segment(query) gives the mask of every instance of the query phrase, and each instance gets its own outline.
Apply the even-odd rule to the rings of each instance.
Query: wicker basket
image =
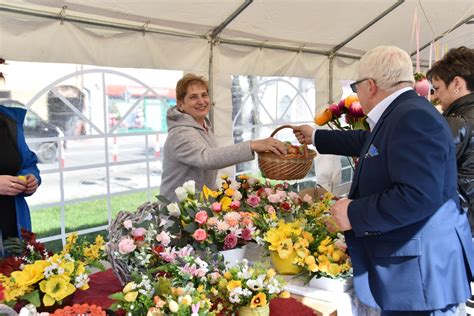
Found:
[[[154,216],[161,205],[157,202],[146,202],[138,207],[136,211],[132,213],[127,211],[120,211],[111,223],[109,227],[109,241],[106,247],[106,253],[108,257],[108,261],[111,263],[111,267],[122,285],[123,286],[131,280],[131,271],[127,267],[127,263],[123,261],[115,255],[119,248],[118,247],[119,243],[126,233],[122,223],[126,220],[130,220],[134,225],[138,225],[144,221],[152,219],[156,220],[155,227],[158,227],[158,219]],[[146,266],[142,268],[146,271]]]
[[[266,152],[258,154],[258,159],[259,167],[264,177],[277,180],[292,180],[305,178],[311,168],[313,160],[316,155],[315,151],[308,149],[306,145],[304,145],[304,153],[302,157],[295,158],[293,157],[281,157],[271,152]],[[291,128],[291,125],[282,125],[273,131],[270,137],[272,137],[279,131],[285,128]]]

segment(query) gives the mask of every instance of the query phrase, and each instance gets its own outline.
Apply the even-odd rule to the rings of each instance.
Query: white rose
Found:
[[[169,216],[175,217],[179,217],[181,213],[178,204],[175,202],[168,205],[167,204],[167,209],[169,213]],[[178,196],[178,193],[177,194]],[[179,196],[178,197],[179,199]]]
[[[179,187],[175,189],[175,192],[179,201],[184,201],[187,197],[188,194],[187,193],[186,189],[183,188],[183,187]]]
[[[179,306],[177,302],[173,300],[170,300],[169,303],[169,308],[172,313],[177,313],[179,309]]]
[[[233,195],[232,194],[232,199],[235,201],[240,201],[242,198],[242,193],[241,195],[240,191],[235,191]]]
[[[189,180],[183,184],[183,188],[187,191],[188,194],[193,195],[195,194],[195,181],[193,180]]]

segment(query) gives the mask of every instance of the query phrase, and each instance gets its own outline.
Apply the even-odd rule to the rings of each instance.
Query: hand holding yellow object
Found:
[[[27,183],[27,179],[26,176],[22,175],[19,175],[18,178],[20,180],[26,184]]]

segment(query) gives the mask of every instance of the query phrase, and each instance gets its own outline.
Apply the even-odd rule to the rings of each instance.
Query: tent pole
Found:
[[[229,24],[242,12],[254,1],[252,0],[245,0],[235,11],[222,22],[219,26],[214,29],[210,35],[211,39],[215,39],[224,29],[228,24]]]
[[[333,99],[333,82],[334,66],[334,62],[335,54],[330,54],[328,57],[329,61],[329,65],[328,88],[328,104],[332,104],[334,102]]]
[[[347,38],[347,39],[335,46],[331,51],[336,52],[362,33],[368,29],[377,22],[383,18],[391,12],[396,8],[402,4],[405,0],[397,0],[397,2],[383,12],[372,20],[367,24]]]
[[[147,29],[144,29],[143,25],[137,26],[123,23],[123,24],[91,19],[78,16],[57,14],[41,11],[12,6],[4,4],[0,4],[0,11],[23,15],[37,17],[47,19],[77,23],[93,26],[116,29],[120,30],[141,32],[167,35],[180,37],[204,39],[207,36],[201,35],[161,30],[147,25]]]
[[[209,40],[210,46],[209,60],[208,79],[208,90],[212,106],[209,112],[209,119],[212,125],[212,129],[211,129],[214,133],[214,104],[215,106],[213,90],[214,85],[213,74],[213,56],[215,41],[213,40]]]

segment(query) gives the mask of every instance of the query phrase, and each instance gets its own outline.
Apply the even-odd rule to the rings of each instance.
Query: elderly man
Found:
[[[366,53],[358,64],[357,75],[358,80],[351,85],[352,90],[357,93],[371,131],[341,131],[315,130],[307,125],[294,127],[294,133],[300,142],[315,145],[320,153],[360,157],[348,198],[337,201],[331,209],[332,216],[345,234],[354,269],[354,284],[357,295],[364,303],[382,309],[382,315],[455,315],[459,303],[465,302],[470,295],[469,280],[473,278],[474,252],[467,216],[460,208],[456,188],[456,163],[455,150],[448,126],[443,118],[427,100],[417,95],[412,89],[414,82],[411,58],[405,51],[393,46],[380,46]]]

